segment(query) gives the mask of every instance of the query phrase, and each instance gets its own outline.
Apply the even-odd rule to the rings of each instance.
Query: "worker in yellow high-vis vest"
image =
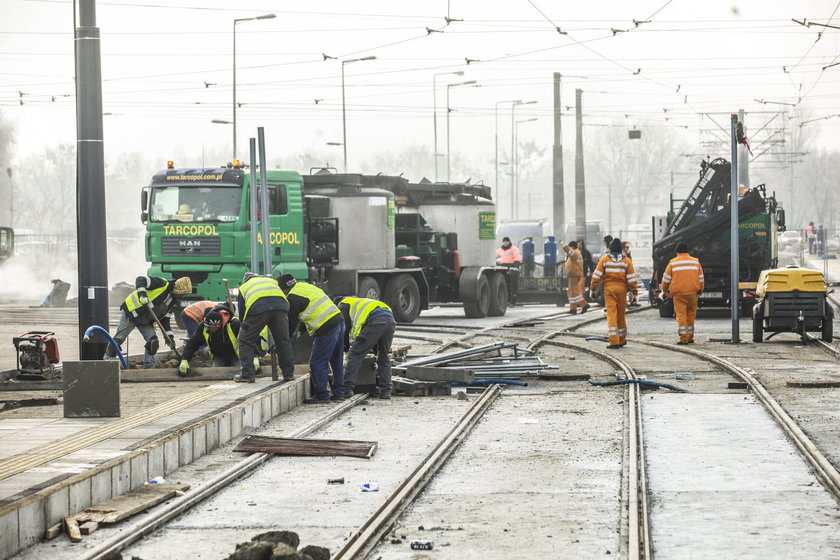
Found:
[[[339,297],[335,300],[345,320],[344,348],[348,353],[345,369],[345,398],[352,396],[357,381],[359,368],[366,355],[373,350],[377,356],[377,386],[380,399],[390,399],[392,392],[390,350],[396,327],[396,323],[391,308],[383,302],[373,299],[353,297]]]
[[[233,378],[237,382],[254,383],[256,374],[254,359],[257,353],[261,334],[267,325],[273,338],[284,381],[291,381],[294,377],[294,362],[290,338],[289,323],[289,304],[284,293],[273,278],[260,276],[248,271],[243,278],[243,282],[240,286],[237,306],[242,323],[237,337],[241,372]]]
[[[310,372],[313,388],[313,397],[304,400],[305,404],[328,403],[331,398],[329,386],[329,371],[333,373],[332,400],[340,400],[344,398],[344,383],[343,344],[344,322],[340,312],[326,293],[315,285],[299,281],[291,274],[285,273],[277,280],[289,303],[289,325],[290,333],[295,333],[299,326],[303,326],[313,341],[310,357]]]

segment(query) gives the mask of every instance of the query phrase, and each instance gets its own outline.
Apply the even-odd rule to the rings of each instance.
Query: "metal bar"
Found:
[[[455,360],[459,358],[493,350],[497,350],[505,347],[505,343],[501,342],[488,343],[488,344],[446,354],[437,354],[409,362],[402,363],[400,367],[405,367],[417,365],[426,365],[440,363]]]

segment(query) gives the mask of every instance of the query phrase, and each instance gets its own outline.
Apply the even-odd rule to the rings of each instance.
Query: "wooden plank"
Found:
[[[287,438],[260,436],[247,436],[232,450],[239,452],[266,453],[285,455],[316,456],[344,456],[369,459],[376,451],[378,443],[369,441],[293,438]]]
[[[433,382],[422,381],[414,380],[402,377],[392,377],[392,384],[395,391],[400,391],[404,393],[408,396],[427,396],[434,385]]]
[[[98,529],[99,525],[96,521],[89,521],[79,526],[80,533],[83,535],[88,535]]]
[[[73,542],[80,542],[82,539],[79,527],[78,522],[74,517],[65,517],[64,520],[65,530],[72,543]]]
[[[786,384],[787,387],[802,388],[835,388],[840,387],[840,381],[821,381],[799,382],[788,381]]]
[[[187,377],[179,377],[177,368],[130,369],[121,371],[121,382],[147,382],[181,380],[225,380],[232,379],[234,375],[238,374],[241,369],[237,366],[229,367],[191,367]]]
[[[45,533],[45,540],[51,540],[60,534],[63,530],[63,522],[58,522],[52,526],[47,529]]]
[[[404,377],[416,380],[427,381],[444,381],[451,382],[472,383],[475,378],[473,370],[454,369],[442,367],[424,366],[409,366],[405,369]]]
[[[115,523],[173,497],[178,493],[190,488],[189,484],[179,483],[160,483],[158,484],[149,484],[115,498],[90,506],[75,516],[76,520],[81,522],[92,521],[109,524]]]

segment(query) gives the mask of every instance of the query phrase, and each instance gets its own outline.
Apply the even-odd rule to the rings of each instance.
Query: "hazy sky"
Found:
[[[371,56],[377,59],[344,65],[349,167],[375,151],[433,144],[433,101],[438,105],[438,152],[446,149],[446,93],[450,93],[451,150],[486,160],[492,167],[496,124],[505,146],[510,138],[510,104],[497,102],[517,99],[539,103],[517,107],[516,120],[539,119],[519,125],[519,138],[552,144],[552,74],[563,74],[563,104],[573,106],[575,88],[584,89],[584,118],[586,125],[607,125],[620,118],[623,126],[656,129],[677,127],[698,142],[701,128],[727,123],[727,113],[741,109],[754,114],[746,120],[755,130],[779,110],[807,107],[807,120],[840,114],[840,65],[822,69],[840,61],[840,30],[797,24],[790,19],[840,26],[837,0],[690,1],[686,0],[560,2],[545,0],[322,1],[305,2],[193,0],[97,1],[97,23],[101,30],[106,155],[130,150],[159,155],[186,145],[188,153],[201,154],[200,145],[231,149],[231,126],[210,121],[232,119],[232,20],[274,12],[277,18],[236,25],[239,152],[242,159],[257,126],[265,126],[270,153],[314,152],[333,154],[332,163],[341,162],[341,147],[325,144],[342,141],[341,60]],[[73,35],[73,3],[69,0],[0,0],[0,109],[17,124],[18,158],[57,142],[75,142]],[[819,137],[821,146],[840,148],[840,117],[805,124]],[[573,109],[564,123],[567,147],[573,146]],[[464,76],[437,75],[436,98],[431,90],[435,73],[464,71]],[[446,83],[470,80],[477,86],[447,87]],[[786,126],[800,126],[801,120],[790,118]]]

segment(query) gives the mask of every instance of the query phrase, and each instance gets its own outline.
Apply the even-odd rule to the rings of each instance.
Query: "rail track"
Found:
[[[630,560],[648,560],[654,557],[656,548],[651,525],[651,514],[641,385],[636,382],[644,380],[631,363],[634,359],[623,352],[608,352],[585,345],[585,339],[592,336],[574,331],[605,319],[599,312],[568,325],[569,312],[553,312],[545,315],[486,328],[449,325],[400,325],[398,329],[439,345],[436,351],[441,352],[448,348],[472,346],[483,339],[502,338],[522,343],[530,349],[549,347],[582,352],[610,365],[619,379],[627,381],[624,418],[625,448],[622,456],[626,458],[621,492],[622,506],[621,550]],[[481,419],[491,410],[503,392],[498,385],[485,391],[435,445],[411,473],[349,537],[333,559],[366,558],[399,523],[400,516],[415,502],[423,499],[423,490],[458,449]],[[840,474],[828,458],[758,380],[751,370],[708,352],[651,340],[631,338],[629,347],[640,346],[693,357],[743,382],[787,436],[833,498],[840,503]],[[89,560],[110,557],[207,499],[222,491],[233,482],[263,466],[269,455],[254,454],[214,477],[209,483],[155,511],[121,533],[101,543],[80,557]],[[356,396],[286,437],[303,437],[322,428],[364,401],[364,396]],[[445,333],[450,340],[427,337],[420,333]],[[629,311],[637,314],[652,309],[646,306]]]

